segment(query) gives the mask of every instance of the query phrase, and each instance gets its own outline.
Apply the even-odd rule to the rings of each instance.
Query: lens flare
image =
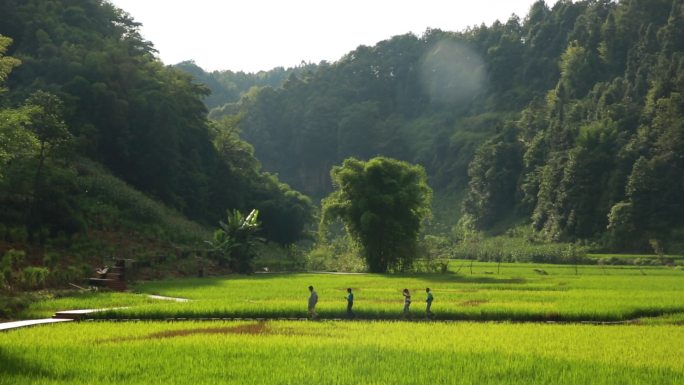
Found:
[[[469,102],[484,89],[486,81],[486,71],[483,59],[473,50],[464,44],[450,40],[442,40],[434,45],[423,58],[421,65],[421,82],[424,90],[429,96],[432,102],[443,104],[461,104]]]

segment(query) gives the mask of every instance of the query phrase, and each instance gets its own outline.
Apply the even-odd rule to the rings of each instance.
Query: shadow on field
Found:
[[[229,276],[224,276],[220,277],[194,278],[180,278],[164,280],[142,282],[138,282],[135,286],[135,290],[145,293],[152,294],[158,294],[159,288],[165,289],[171,287],[175,289],[178,288],[190,288],[207,287],[218,286],[223,281],[233,277]],[[242,276],[233,276],[236,277],[244,277]]]
[[[5,376],[26,377],[32,377],[30,378],[41,377],[57,380],[62,380],[66,379],[66,376],[58,376],[53,373],[34,363],[19,357],[14,356],[5,352],[0,347],[0,372],[4,378]],[[20,383],[18,380],[16,383]]]

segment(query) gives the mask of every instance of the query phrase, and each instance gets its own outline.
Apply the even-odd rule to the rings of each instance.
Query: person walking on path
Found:
[[[354,318],[354,314],[352,310],[354,298],[354,296],[352,292],[352,288],[348,288],[347,291],[348,294],[346,298],[347,300],[347,317],[351,319]]]
[[[313,287],[314,286],[309,286],[308,288],[310,292],[310,296],[308,300],[308,313],[311,319],[313,320],[319,317],[315,310],[315,307],[318,301],[318,296]]]
[[[410,316],[409,310],[411,302],[411,298],[409,290],[405,288],[402,293],[404,297],[403,317],[406,318]]]
[[[434,299],[433,295],[430,290],[430,288],[426,288],[427,297],[426,300],[426,318],[431,319],[429,318],[433,318],[434,314],[431,311],[431,306]]]

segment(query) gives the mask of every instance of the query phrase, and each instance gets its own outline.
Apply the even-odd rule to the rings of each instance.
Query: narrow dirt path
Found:
[[[158,295],[148,295],[148,297],[154,299],[171,301],[180,302],[188,302],[191,300],[184,298],[170,297]]]
[[[46,318],[48,319],[43,319],[29,320],[8,322],[4,323],[0,323],[0,331],[4,331],[19,328],[32,326],[53,323],[66,322],[73,321],[73,319],[66,319]]]
[[[80,320],[87,318],[87,315],[92,313],[110,310],[126,308],[124,307],[118,307],[114,308],[92,309],[82,309],[58,311],[54,314],[52,318],[28,320],[5,322],[0,324],[0,331],[3,331],[32,326],[47,324]],[[160,300],[180,302],[189,302],[190,300],[185,298],[169,297],[157,295],[146,295],[150,298]]]

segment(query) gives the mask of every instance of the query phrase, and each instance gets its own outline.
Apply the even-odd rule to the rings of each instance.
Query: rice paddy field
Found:
[[[604,326],[599,325],[472,322],[311,321],[117,322],[102,321],[42,326],[0,333],[0,384],[263,384],[521,384],[684,384],[684,328],[673,325],[652,326],[634,325]]]
[[[326,274],[263,274],[195,279],[180,279],[141,283],[134,287],[138,294],[88,294],[43,301],[33,304],[25,313],[25,318],[50,316],[57,310],[118,307],[118,309],[94,314],[100,318],[155,319],[178,318],[278,318],[305,317],[309,284],[314,286],[320,298],[317,310],[323,318],[344,318],[346,287],[353,288],[355,295],[354,311],[359,319],[399,319],[403,304],[402,289],[409,288],[413,294],[412,314],[416,319],[424,316],[425,287],[430,287],[436,297],[432,309],[438,320],[519,321],[622,321],[645,317],[665,317],[678,324],[682,318],[676,315],[684,312],[684,270],[660,266],[579,266],[576,271],[574,266],[553,265],[474,263],[471,271],[470,262],[454,261],[450,273],[429,275]],[[146,293],[191,299],[181,303],[148,299]]]
[[[126,307],[94,314],[109,319],[53,324],[0,332],[0,385],[9,384],[304,384],[643,384],[683,384],[684,378],[684,272],[680,268],[623,266],[578,266],[476,263],[455,261],[447,274],[397,275],[352,274],[267,274],[142,282],[130,293],[90,292],[35,302],[25,313],[26,318],[49,316],[57,310]],[[340,318],[344,315],[346,287],[354,288],[356,320],[275,320],[284,317],[305,317],[309,285],[314,285],[320,297],[318,311],[324,319]],[[401,290],[406,287],[413,291],[413,321],[398,321],[403,301]],[[425,286],[434,291],[436,320],[424,321]],[[186,298],[191,301],[180,303],[149,298],[149,294]],[[259,320],[206,320],[207,318],[239,318],[259,318]],[[627,321],[620,324],[596,324],[583,321]]]

